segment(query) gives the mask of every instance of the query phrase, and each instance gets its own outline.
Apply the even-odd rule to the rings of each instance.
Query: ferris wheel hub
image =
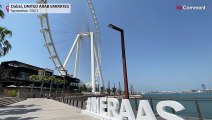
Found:
[[[90,37],[90,33],[92,32],[82,32],[81,34],[80,32],[80,37]]]

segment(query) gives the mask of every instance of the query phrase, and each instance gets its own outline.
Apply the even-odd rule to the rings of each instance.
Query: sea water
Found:
[[[161,94],[143,94],[144,98],[152,98],[154,113],[156,110],[156,106],[159,101],[168,100],[173,100],[178,102],[182,104],[185,108],[185,110],[176,113],[176,114],[182,116],[194,117],[198,117],[198,114],[195,103],[195,99],[199,100],[198,101],[200,110],[203,118],[206,119],[212,120],[212,93],[181,93],[169,94],[165,94],[159,93]],[[135,100],[136,99],[131,99],[131,104],[134,110],[137,108],[136,105],[139,105],[139,100],[137,100],[137,104]],[[166,109],[170,112],[172,111],[170,109]],[[160,99],[162,100],[157,100]]]

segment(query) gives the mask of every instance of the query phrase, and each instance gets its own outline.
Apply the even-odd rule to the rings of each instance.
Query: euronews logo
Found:
[[[194,10],[192,11],[197,11],[206,10],[206,6],[193,6],[181,5],[177,5],[176,8],[176,10],[191,11]]]

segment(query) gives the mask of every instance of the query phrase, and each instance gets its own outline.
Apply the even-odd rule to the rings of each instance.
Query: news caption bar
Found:
[[[19,4],[13,3],[8,5],[7,9],[9,13],[71,13],[71,4],[64,4],[58,3],[58,4],[56,3],[52,4],[54,3],[44,4]]]

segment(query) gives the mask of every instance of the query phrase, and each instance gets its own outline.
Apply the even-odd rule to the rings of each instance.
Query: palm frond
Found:
[[[11,38],[12,34],[12,31],[8,30],[7,28],[3,27],[0,26],[0,31],[1,35],[4,34],[6,36],[10,36]]]
[[[10,43],[9,43],[6,39],[3,43],[4,46],[2,50],[3,50],[3,54],[1,55],[5,56],[9,51],[10,49],[11,51],[12,47]]]
[[[3,18],[5,17],[5,15],[3,11],[1,9],[0,12],[0,17]]]
[[[5,28],[4,33],[6,35],[11,37],[12,35],[12,31],[9,30]]]
[[[0,26],[0,32],[2,32],[5,28]]]

